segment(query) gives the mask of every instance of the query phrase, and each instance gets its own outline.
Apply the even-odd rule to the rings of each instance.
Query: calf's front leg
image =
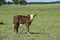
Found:
[[[27,34],[31,34],[29,32],[29,25],[26,25],[27,29]]]

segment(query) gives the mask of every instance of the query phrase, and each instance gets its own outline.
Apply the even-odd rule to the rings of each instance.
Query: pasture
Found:
[[[36,5],[38,4],[30,5],[17,5],[11,4],[13,5],[2,5],[0,8],[0,22],[3,22],[5,24],[0,24],[0,40],[60,40],[60,4],[40,4]],[[25,25],[19,26],[19,31],[18,35],[14,35],[13,32],[14,34],[13,25],[13,16],[18,15],[28,15],[29,14],[36,14],[36,16],[33,21],[31,25],[30,24],[30,29],[31,35],[27,35],[26,32],[27,32],[26,27]]]

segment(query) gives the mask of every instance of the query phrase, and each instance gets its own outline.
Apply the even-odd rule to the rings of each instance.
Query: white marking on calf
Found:
[[[34,16],[32,13],[30,16],[30,20],[32,20]]]
[[[22,24],[19,25],[22,26]]]

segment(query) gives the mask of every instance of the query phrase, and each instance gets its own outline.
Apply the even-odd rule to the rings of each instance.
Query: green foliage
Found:
[[[2,4],[6,4],[6,1],[4,0],[0,0],[0,7]]]
[[[24,0],[12,0],[14,4],[25,4],[28,3]]]
[[[0,7],[2,3],[2,0],[0,0]]]
[[[20,3],[21,4],[25,4],[28,3],[24,0],[20,0],[19,4]]]
[[[19,2],[19,0],[12,0],[14,4],[18,4]]]
[[[6,4],[6,1],[4,0],[2,0],[2,4]]]
[[[7,4],[14,4],[11,2],[7,2]]]

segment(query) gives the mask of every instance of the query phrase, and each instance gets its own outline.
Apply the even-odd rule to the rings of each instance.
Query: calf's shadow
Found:
[[[42,33],[38,32],[28,32],[31,34],[46,34],[42,32],[40,32]],[[22,32],[24,33],[18,33],[21,34],[27,34],[27,32]]]

